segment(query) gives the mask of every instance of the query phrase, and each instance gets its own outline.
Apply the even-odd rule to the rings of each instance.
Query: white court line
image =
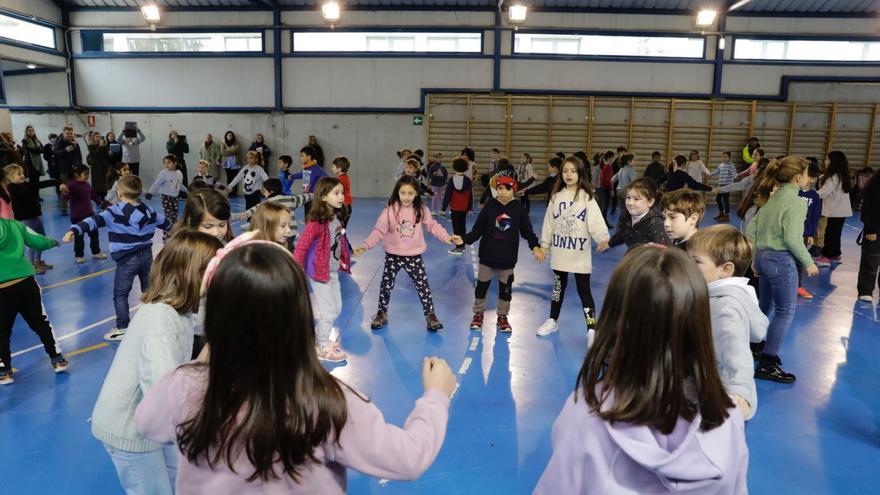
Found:
[[[458,374],[465,374],[469,368],[472,362],[472,358],[470,357],[466,357],[463,362],[458,372]]]
[[[113,316],[109,317],[66,335],[56,338],[56,343],[70,338],[83,333],[94,328],[111,321],[117,317]],[[40,344],[16,352],[11,355],[12,358],[38,349],[42,349],[44,345]],[[139,308],[142,304],[138,304],[130,309],[130,312]]]

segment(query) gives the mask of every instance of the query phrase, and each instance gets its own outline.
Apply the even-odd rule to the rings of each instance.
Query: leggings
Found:
[[[177,222],[179,203],[178,198],[163,194],[161,197],[161,202],[165,218],[168,219],[171,224],[175,224]],[[163,233],[163,242],[167,242],[169,235],[169,231],[165,230]]]
[[[390,296],[395,284],[397,274],[402,269],[409,275],[418,293],[425,315],[434,312],[434,306],[424,264],[421,255],[413,256],[402,256],[386,253],[384,268],[380,288],[378,308],[380,312],[387,313],[390,301]]]
[[[558,320],[561,310],[568,281],[569,272],[553,270],[553,289],[551,295],[551,302],[550,319]],[[590,287],[590,274],[574,273],[577,291],[581,301],[585,316],[590,317],[594,317],[595,304],[592,295]]]

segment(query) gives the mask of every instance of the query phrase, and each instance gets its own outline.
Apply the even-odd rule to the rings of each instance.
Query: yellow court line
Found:
[[[85,348],[70,352],[64,354],[67,357],[69,357],[81,354],[109,346],[109,344],[105,343],[101,343]]]
[[[43,286],[42,289],[45,290],[59,287],[65,285],[77,282],[91,278],[108,273],[115,270],[116,267],[109,268],[92,273],[62,281],[51,285]]]

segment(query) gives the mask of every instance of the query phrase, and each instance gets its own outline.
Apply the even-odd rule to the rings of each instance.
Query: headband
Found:
[[[263,240],[255,240],[253,238],[257,231],[251,231],[243,234],[230,241],[227,245],[217,251],[215,255],[209,262],[206,268],[201,287],[201,294],[205,295],[214,275],[223,259],[231,252],[243,246],[257,244],[273,246],[283,251],[292,257],[294,256],[286,249],[280,245],[274,242]]]

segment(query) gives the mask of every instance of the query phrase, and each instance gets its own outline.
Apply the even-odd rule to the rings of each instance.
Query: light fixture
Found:
[[[527,7],[524,5],[512,5],[509,9],[508,18],[510,23],[517,25],[524,23],[526,19],[527,13]]]
[[[726,42],[724,37],[722,36],[720,37],[719,38],[718,45],[718,49],[720,50],[724,50],[725,48]]]
[[[157,25],[160,21],[160,12],[158,7],[154,4],[150,4],[141,7],[141,11],[143,16],[145,20],[149,25],[151,30],[155,31]]]
[[[708,26],[712,25],[715,19],[716,15],[716,10],[705,9],[700,11],[697,15],[696,26]]]
[[[338,3],[334,1],[329,1],[324,3],[321,8],[322,14],[325,20],[326,21],[332,24],[336,22],[340,19],[340,7]]]
[[[30,63],[25,66],[29,69],[36,69],[37,67],[37,65]]]
[[[729,7],[728,11],[732,11],[737,9],[751,2],[751,0],[740,0]]]

